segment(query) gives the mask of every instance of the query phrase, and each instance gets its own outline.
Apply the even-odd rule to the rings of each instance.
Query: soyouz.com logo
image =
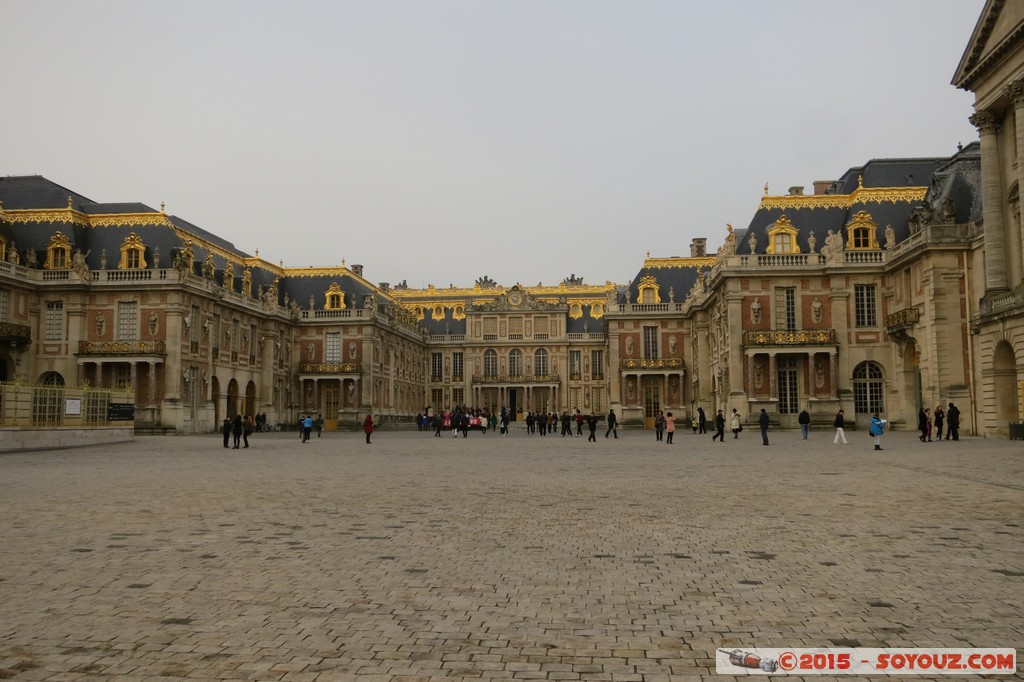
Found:
[[[756,648],[718,649],[716,653],[716,671],[720,674],[748,674],[841,675],[1013,675],[1016,671],[1016,651],[1012,648]]]

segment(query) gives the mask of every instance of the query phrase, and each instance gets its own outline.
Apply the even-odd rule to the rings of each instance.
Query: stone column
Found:
[[[155,406],[156,384],[156,363],[151,361],[148,364],[148,382],[149,382],[147,399],[149,408]]]
[[[744,383],[744,391],[748,398],[753,397],[755,393],[754,366],[755,360],[755,353],[750,352],[747,356],[747,374]]]
[[[130,364],[130,383],[134,399],[137,404],[138,401],[138,393],[137,372],[138,362],[133,360]]]
[[[773,399],[778,398],[777,358],[776,352],[769,352],[769,371],[770,393],[769,398]]]
[[[830,351],[829,354],[830,378],[830,397],[833,399],[838,399],[838,360],[836,351]]]
[[[991,111],[979,111],[970,117],[970,122],[978,128],[981,146],[982,192],[984,231],[986,292],[1007,290],[1006,265],[1006,242],[1003,217],[1003,193],[998,148],[999,143],[998,130],[1000,121]]]
[[[1018,188],[1024,188],[1024,79],[1019,79],[1006,87],[1004,94],[1013,101],[1015,124],[1015,138],[1016,142],[1015,157]],[[1018,226],[1017,237],[1021,243],[1012,255],[1014,264],[1018,266],[1014,271],[1020,272],[1021,259],[1024,255],[1021,251],[1024,246],[1024,218]],[[1022,207],[1018,203],[1018,210]]]
[[[95,364],[95,375],[94,388],[103,388],[103,362],[98,360]]]

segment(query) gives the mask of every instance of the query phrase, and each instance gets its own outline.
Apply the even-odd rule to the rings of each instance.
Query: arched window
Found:
[[[53,371],[45,372],[40,379],[41,384],[49,386],[65,386],[65,381],[63,377],[60,373]]]
[[[767,231],[768,243],[766,249],[766,253],[771,254],[779,254],[800,253],[797,243],[798,230],[786,216],[782,215],[776,221]]]
[[[512,349],[509,353],[509,375],[514,376],[521,376],[523,373],[523,352],[519,349]]]
[[[865,414],[882,413],[884,409],[884,389],[883,374],[880,366],[876,363],[870,361],[861,363],[854,369],[853,378],[855,412]]]
[[[498,374],[498,363],[496,350],[489,349],[484,352],[484,377],[496,377]]]
[[[848,233],[847,249],[869,249],[876,250],[880,248],[877,239],[877,224],[869,213],[865,211],[861,211],[854,215],[847,227]]]
[[[548,353],[546,349],[537,349],[534,354],[534,374],[538,376],[548,375]]]
[[[69,269],[71,261],[71,244],[68,238],[58,231],[51,239],[47,247],[47,258],[44,265],[44,269],[52,270],[57,269]]]
[[[642,277],[638,285],[638,303],[643,304],[656,304],[661,303],[659,284],[655,277],[649,275]]]
[[[120,248],[120,257],[118,269],[142,269],[146,267],[144,255],[145,251],[145,246],[141,239],[135,233],[131,233],[123,242]]]
[[[344,293],[341,289],[337,282],[333,282],[329,288],[325,293],[325,309],[332,310],[342,310],[346,308],[344,297]]]

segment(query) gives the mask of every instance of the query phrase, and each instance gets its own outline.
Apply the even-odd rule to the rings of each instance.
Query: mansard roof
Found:
[[[617,293],[617,301],[623,304],[627,299],[625,290],[629,291],[628,301],[635,303],[639,301],[640,284],[647,278],[653,278],[657,284],[662,302],[667,304],[671,300],[680,304],[686,299],[697,280],[700,270],[708,270],[714,265],[715,257],[652,257],[648,254],[643,265],[629,285]]]
[[[824,194],[772,196],[766,193],[741,239],[737,234],[736,253],[751,253],[750,237],[755,237],[754,253],[765,253],[769,242],[768,232],[783,215],[798,230],[797,243],[801,253],[811,252],[811,235],[814,234],[815,251],[820,250],[828,231],[845,233],[845,228],[858,213],[866,212],[877,225],[876,237],[880,245],[885,243],[885,229],[891,224],[897,244],[910,235],[912,218],[926,201],[933,213],[939,213],[946,198],[953,198],[957,220],[961,223],[980,215],[977,204],[981,202],[971,188],[977,185],[970,178],[971,159],[979,147],[975,144],[964,148],[951,157],[874,159],[863,165],[850,168]],[[950,186],[941,196],[932,190],[941,175]]]

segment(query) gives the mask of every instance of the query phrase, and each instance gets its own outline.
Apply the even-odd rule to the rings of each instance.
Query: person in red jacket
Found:
[[[368,413],[365,418],[364,423],[364,430],[366,438],[366,443],[369,444],[371,443],[371,435],[373,431],[373,420],[372,413]]]

